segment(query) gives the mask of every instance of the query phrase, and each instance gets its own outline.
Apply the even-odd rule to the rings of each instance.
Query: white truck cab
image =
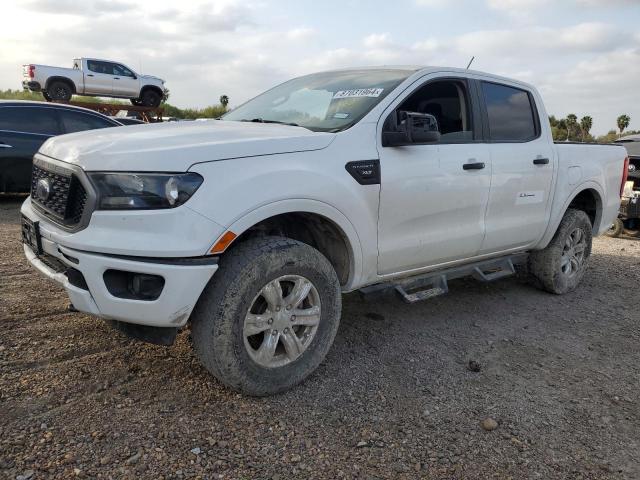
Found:
[[[75,58],[73,62],[73,68],[65,68],[34,64],[23,65],[23,89],[41,92],[46,100],[56,100],[69,101],[75,93],[79,95],[130,99],[132,104],[153,107],[158,107],[165,95],[164,80],[154,76],[138,74],[132,69],[121,63],[112,61],[88,58]]]
[[[554,144],[541,97],[531,85],[484,73],[443,67],[380,67],[325,72],[297,78],[271,89],[215,121],[151,125],[68,135],[48,140],[35,157],[31,197],[22,205],[24,248],[28,260],[44,274],[64,285],[75,308],[110,320],[130,334],[151,341],[171,343],[177,329],[190,323],[196,352],[207,369],[228,386],[251,395],[266,395],[287,389],[306,378],[324,358],[337,331],[341,309],[341,292],[395,287],[409,303],[446,292],[449,279],[468,274],[487,281],[513,273],[517,265],[527,268],[539,286],[557,295],[576,289],[586,270],[592,236],[605,232],[617,214],[626,153],[621,146]]]

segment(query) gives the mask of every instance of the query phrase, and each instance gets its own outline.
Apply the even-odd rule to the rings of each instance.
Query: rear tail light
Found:
[[[629,169],[630,159],[628,156],[625,158],[623,170],[622,181],[620,189],[620,196],[622,197],[624,192],[624,188],[628,177]]]
[[[30,78],[34,78],[35,74],[35,65],[29,65],[28,68],[28,75]]]

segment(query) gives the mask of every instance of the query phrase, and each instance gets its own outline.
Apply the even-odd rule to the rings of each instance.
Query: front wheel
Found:
[[[208,371],[226,385],[245,394],[260,396],[274,394],[288,389],[301,382],[316,369],[329,351],[338,328],[341,311],[341,291],[337,275],[329,262],[319,251],[301,242],[279,237],[262,237],[248,240],[234,247],[221,257],[219,269],[205,289],[192,315],[192,335],[195,352]]]
[[[148,107],[152,107],[157,108],[161,103],[162,97],[157,91],[149,89],[144,91],[141,96],[140,101],[141,105]]]
[[[530,256],[530,271],[539,286],[546,291],[557,294],[563,294],[574,290],[579,284],[585,273],[592,246],[592,226],[589,218],[585,212],[580,210],[569,209],[565,214],[553,238],[547,247],[542,250],[532,252]]]

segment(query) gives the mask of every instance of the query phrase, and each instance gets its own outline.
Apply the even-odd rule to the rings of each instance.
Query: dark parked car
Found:
[[[75,132],[108,127],[121,126],[120,123],[94,111],[73,106],[40,102],[18,101],[0,101],[0,192],[11,193],[30,192],[32,158],[44,142],[50,137]]]

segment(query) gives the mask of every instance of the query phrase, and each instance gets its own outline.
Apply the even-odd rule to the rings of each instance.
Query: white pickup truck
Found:
[[[450,68],[386,67],[325,72],[293,79],[262,94],[215,121],[136,126],[65,135],[47,140],[34,159],[32,196],[22,204],[24,253],[35,268],[64,286],[76,309],[107,319],[134,337],[170,345],[178,329],[190,322],[195,352],[209,371],[228,386],[251,395],[267,395],[290,388],[308,376],[326,356],[338,329],[342,292],[395,288],[409,303],[447,292],[448,279],[468,275],[487,281],[509,275],[520,265],[545,290],[559,295],[576,289],[586,270],[593,237],[607,230],[618,213],[627,152],[620,146],[554,144],[541,97],[531,85],[483,73]]]
[[[89,96],[121,98],[130,99],[132,104],[153,107],[158,107],[165,96],[164,80],[153,76],[138,74],[128,67],[120,63],[104,60],[82,58],[73,60],[73,68],[65,68],[34,64],[23,65],[23,89],[41,93],[47,101],[56,100],[69,101],[74,94]]]

